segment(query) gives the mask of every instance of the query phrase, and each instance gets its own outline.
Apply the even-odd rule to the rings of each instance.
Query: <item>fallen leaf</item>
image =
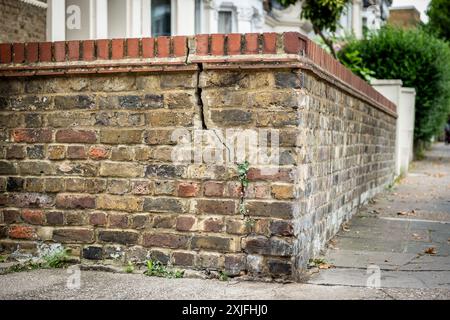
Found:
[[[419,235],[415,233],[414,233],[411,235],[415,238],[413,239],[419,240],[423,238]]]
[[[424,252],[427,254],[436,254],[437,252],[436,248],[434,247],[431,247],[427,248]]]
[[[324,264],[320,264],[319,267],[318,265],[319,269],[329,269],[334,267],[333,265],[326,263],[322,263]]]

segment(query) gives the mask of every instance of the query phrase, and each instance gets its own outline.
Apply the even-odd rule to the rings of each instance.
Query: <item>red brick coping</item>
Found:
[[[181,36],[134,39],[91,40],[50,42],[6,43],[0,44],[0,77],[13,76],[50,75],[80,73],[96,73],[165,71],[185,69],[192,70],[198,67],[192,64],[203,62],[213,64],[227,63],[232,64],[266,63],[274,67],[282,67],[285,63],[301,62],[304,69],[307,61],[311,62],[312,67],[318,67],[319,71],[328,74],[369,98],[385,111],[395,116],[397,106],[336,60],[322,48],[303,35],[297,32],[287,32],[282,34],[273,33],[227,34],[201,34],[193,37]]]

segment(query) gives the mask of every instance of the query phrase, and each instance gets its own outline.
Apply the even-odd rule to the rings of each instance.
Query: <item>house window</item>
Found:
[[[157,36],[171,36],[171,0],[151,0],[151,21],[152,25],[151,28],[152,32],[152,36],[156,37]]]
[[[218,32],[221,33],[231,33],[232,31],[232,12],[230,11],[219,11],[218,14]]]

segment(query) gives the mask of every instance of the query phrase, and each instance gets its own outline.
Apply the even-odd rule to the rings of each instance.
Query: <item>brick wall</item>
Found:
[[[1,251],[34,250],[39,241],[63,243],[84,261],[142,261],[151,258],[180,267],[203,269],[222,270],[231,275],[243,275],[299,278],[310,257],[315,256],[325,243],[362,203],[392,180],[394,168],[395,106],[308,40],[297,33],[269,34],[259,35],[201,35],[194,38],[184,37],[71,42],[0,45],[1,158],[0,163],[0,239]],[[178,146],[172,134],[181,128],[189,133],[210,132],[220,136],[227,129],[254,129],[277,130],[279,137],[279,166],[265,165],[250,161],[249,185],[242,189],[236,163],[175,162],[172,153]],[[190,152],[206,143],[202,140],[190,144]],[[245,208],[245,217],[240,209],[243,201]]]
[[[31,5],[18,0],[0,0],[0,42],[13,42],[36,41],[44,41],[46,37],[46,9]]]

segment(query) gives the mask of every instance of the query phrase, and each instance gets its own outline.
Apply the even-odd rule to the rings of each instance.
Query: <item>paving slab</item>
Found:
[[[399,289],[438,289],[448,293],[450,289],[450,146],[436,144],[427,154],[427,158],[423,161],[413,163],[411,173],[392,189],[378,195],[353,218],[335,237],[332,244],[324,255],[325,261],[336,268],[322,269],[311,277],[309,283],[319,285],[344,285],[361,287],[368,285],[368,281],[375,269],[380,271],[380,287],[392,289],[392,297],[400,297]]]

